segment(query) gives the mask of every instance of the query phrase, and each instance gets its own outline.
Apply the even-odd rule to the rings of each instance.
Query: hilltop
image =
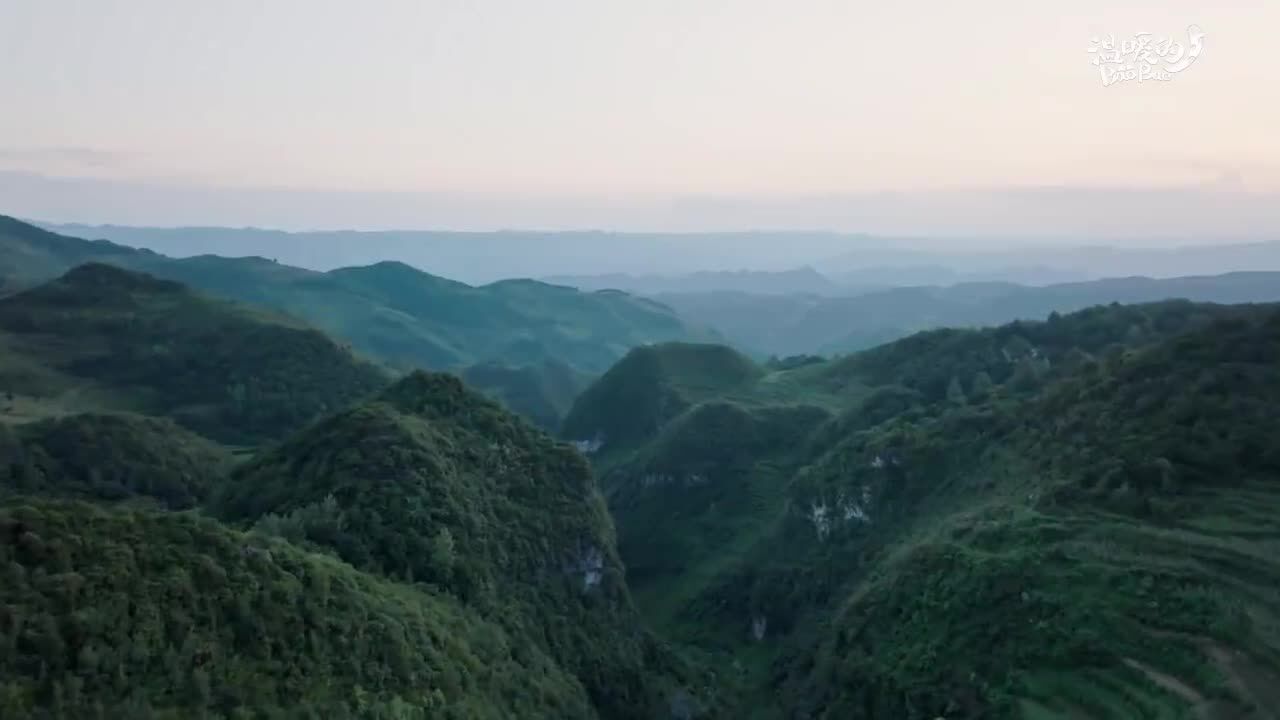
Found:
[[[308,544],[329,548],[360,569],[405,582],[425,582],[501,623],[508,632],[530,638],[585,687],[594,706],[604,718],[644,717],[663,704],[677,665],[663,654],[638,627],[614,544],[612,524],[581,456],[464,386],[455,376],[418,372],[408,375],[369,402],[332,416],[238,468],[213,502],[215,511],[230,521],[254,525]]]
[[[1280,640],[1271,633],[1280,604],[1267,579],[1279,571],[1263,546],[1273,532],[1280,461],[1265,439],[1280,392],[1280,307],[1167,304],[1107,307],[985,330],[936,330],[843,358],[779,370],[706,394],[666,418],[654,432],[611,447],[607,440],[593,457],[618,527],[621,554],[642,613],[664,635],[740,668],[726,679],[747,717],[1064,718],[1172,717],[1195,711],[1264,719],[1280,669]]]
[[[29,287],[86,262],[105,262],[175,280],[206,293],[275,310],[300,319],[352,345],[356,350],[402,372],[417,368],[459,371],[472,364],[494,362],[517,366],[549,360],[566,364],[580,372],[601,373],[632,347],[650,342],[718,339],[711,330],[685,323],[669,308],[657,302],[617,292],[587,292],[530,280],[508,281],[472,286],[438,277],[400,262],[387,261],[320,272],[280,264],[269,258],[199,255],[177,259],[102,241],[89,241],[58,235],[0,215],[0,287]]]
[[[284,435],[377,390],[388,382],[385,374],[320,333],[290,319],[203,297],[174,282],[104,264],[89,264],[75,268],[52,282],[0,299],[0,388],[35,407],[34,414],[103,409],[127,410],[170,417],[183,426],[222,442],[250,444]]]
[[[326,717],[593,718],[707,717],[718,701],[705,676],[647,633],[635,613],[615,546],[613,526],[583,457],[449,375],[417,371],[241,459],[168,419],[124,413],[79,413],[0,426],[0,634],[13,640],[0,662],[0,715],[19,717],[216,717],[322,715]],[[166,318],[234,340],[243,322],[265,322],[237,308],[195,296],[178,284],[108,266],[84,266],[56,282],[0,301],[59,313],[32,312],[23,328],[43,332],[31,347],[54,347],[85,360],[67,367],[113,368],[138,339],[176,343],[185,337]],[[104,388],[132,398],[150,389],[167,409],[178,391],[157,376],[138,370],[127,384],[108,371],[93,373]],[[230,343],[219,368],[259,358],[253,343]],[[47,333],[70,326],[84,330],[55,344]],[[96,354],[104,326],[114,328],[107,355]]]
[[[0,214],[0,293],[8,294],[58,276],[74,266],[95,261],[145,262],[157,256],[149,251],[137,250],[103,240],[89,241],[63,236]]]
[[[663,424],[701,400],[752,383],[764,373],[748,358],[725,346],[706,344],[668,343],[634,349],[578,397],[563,424],[563,435],[575,440],[615,448],[629,447],[654,435]]]

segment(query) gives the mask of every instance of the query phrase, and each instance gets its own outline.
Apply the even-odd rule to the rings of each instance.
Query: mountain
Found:
[[[773,296],[732,293],[659,294],[656,299],[693,321],[716,327],[735,345],[760,356],[808,353],[829,354],[867,349],[928,328],[996,325],[1018,319],[1039,319],[1052,312],[1070,312],[1097,304],[1154,302],[1174,298],[1223,303],[1280,301],[1280,272],[1235,272],[1222,275],[1168,278],[1126,277],[1034,287],[1001,282],[967,283],[948,286],[897,287],[846,297],[819,298],[808,295]]]
[[[0,214],[0,292],[7,294],[55,277],[74,266],[89,262],[114,260],[128,262],[155,257],[153,253],[127,248],[104,240],[86,241],[56,234]]]
[[[460,376],[468,386],[478,389],[499,400],[502,404],[539,427],[553,433],[557,431],[574,400],[590,383],[592,377],[554,360],[547,360],[537,364],[513,366],[496,363],[483,363],[467,367]]]
[[[0,643],[0,716],[11,718],[151,718],[310,717],[343,718],[596,718],[580,685],[534,645],[448,597],[362,573],[332,557],[302,550],[280,539],[234,530],[198,514],[97,507],[82,503],[28,498],[0,504]]]
[[[607,718],[649,718],[658,707],[666,707],[674,665],[645,633],[640,632],[614,545],[612,524],[582,456],[465,387],[457,377],[418,371],[406,376],[371,401],[332,416],[239,467],[214,500],[215,512],[229,521],[250,524],[332,551],[356,567],[397,581],[426,583],[500,624],[506,632],[535,643],[582,684],[598,713]]]
[[[652,436],[663,424],[700,400],[755,381],[762,373],[750,360],[729,348],[716,344],[675,344],[636,348],[579,396],[564,421],[563,433],[582,442],[604,444],[610,447],[631,445]]]
[[[1260,216],[1235,215],[1213,230],[1190,232],[1185,222],[1177,234],[1159,238],[1147,222],[1130,234],[1110,232],[1111,245],[1100,242],[1097,227],[1064,230],[1108,198],[1087,191],[1075,194],[1069,213],[1035,222],[1041,228],[1032,234],[964,233],[934,216],[938,230],[903,236],[796,230],[725,232],[496,231],[478,232],[389,230],[364,232],[347,230],[288,232],[255,228],[203,227],[147,227],[41,223],[46,229],[73,236],[100,238],[177,257],[204,255],[240,256],[260,254],[265,247],[282,263],[323,271],[393,258],[471,283],[485,283],[508,277],[681,277],[700,271],[731,274],[740,268],[771,274],[806,265],[838,285],[860,288],[998,281],[1035,285],[1134,275],[1161,277],[1227,273],[1245,268],[1262,271],[1280,271],[1280,243],[1261,229]],[[850,223],[865,225],[869,217],[881,215],[899,199],[877,194],[860,198],[828,199]],[[1151,217],[1178,203],[1188,208],[1203,200],[1180,193],[1138,193],[1125,199],[1148,210],[1134,217]],[[728,222],[748,225],[760,208],[755,198]],[[1005,194],[997,204],[974,211],[986,217],[1008,212],[1011,196]],[[799,215],[807,220],[830,216],[831,207],[816,207]],[[1260,194],[1250,200],[1264,215],[1271,212],[1268,195]],[[1039,190],[1019,197],[1038,208],[1047,199]],[[909,225],[919,225],[920,209],[899,209]]]
[[[107,262],[183,283],[202,292],[271,309],[296,317],[346,342],[364,354],[400,371],[416,368],[459,370],[473,364],[494,361],[519,367],[553,359],[581,372],[600,373],[635,345],[672,340],[717,340],[712,331],[685,323],[672,310],[656,302],[619,292],[586,292],[529,280],[511,280],[475,287],[429,274],[399,262],[383,262],[361,267],[346,267],[323,273],[285,265],[263,257],[225,257],[202,255],[178,259],[150,252],[52,234],[9,218],[0,218],[0,270],[11,269],[4,286],[30,286],[85,262]],[[255,254],[272,245],[266,241],[256,246]]]
[[[669,412],[645,413],[644,432],[606,434],[612,408],[633,398],[666,395],[673,376],[631,356],[580,397],[564,426],[570,439],[593,442],[592,460],[618,527],[619,547],[639,609],[659,634],[736,670],[722,679],[740,717],[995,718],[1272,717],[1280,671],[1279,597],[1270,589],[1280,569],[1268,549],[1280,503],[1280,459],[1268,439],[1280,388],[1280,306],[1219,306],[1176,301],[1149,305],[1100,307],[982,330],[934,330],[842,358],[753,373],[695,395]],[[661,345],[631,355],[664,353]]]
[[[553,276],[545,278],[546,282],[569,286],[588,291],[593,290],[614,289],[641,295],[658,295],[664,293],[738,292],[753,294],[798,294],[839,295],[849,293],[848,289],[830,280],[809,266],[785,271],[705,271],[673,276],[650,275],[636,276],[618,273],[602,275],[570,276]]]
[[[1241,242],[1213,242],[1190,245],[1171,237],[1163,245],[1133,246],[1131,242],[1109,246],[1093,242],[1087,244],[1071,238],[1060,238],[1052,244],[1008,243],[1002,248],[989,237],[954,237],[931,239],[915,238],[870,245],[811,262],[820,271],[835,280],[855,284],[878,276],[889,284],[950,284],[969,281],[1015,282],[1034,285],[1140,275],[1158,278],[1229,273],[1244,268],[1259,271],[1280,271],[1280,241],[1270,238]]]
[[[0,424],[0,455],[9,461],[0,471],[0,492],[86,498],[109,501],[143,497],[153,499],[168,508],[187,509],[202,501],[230,469],[232,458],[224,449],[166,419],[126,414],[82,413],[11,426]]]
[[[386,375],[315,330],[292,320],[197,295],[178,283],[108,265],[90,264],[75,268],[52,282],[0,299],[0,388],[13,396],[11,414],[21,419],[81,410],[116,409],[165,416],[194,431],[223,442],[249,444],[283,436],[323,415],[371,394],[388,382]]]
[[[7,717],[291,717],[594,718],[711,717],[718,703],[707,675],[649,635],[636,615],[617,555],[612,524],[583,457],[449,375],[417,371],[241,459],[168,419],[125,413],[77,413],[0,425],[0,641],[0,715]],[[140,340],[170,348],[201,327],[233,342],[252,314],[193,295],[174,283],[105,265],[89,265],[2,301],[35,310],[25,317],[47,335],[27,344],[93,360],[74,367],[113,368]],[[126,384],[110,371],[93,374],[106,395],[163,410],[183,406],[168,365],[138,362]],[[216,369],[239,367],[279,341],[263,336],[258,343],[228,342],[225,351],[192,341]],[[337,384],[290,385],[262,364],[254,377],[305,404],[309,392]],[[220,388],[223,380],[207,371],[182,378],[186,386]],[[85,330],[54,343],[47,334],[64,322]],[[98,354],[103,327],[113,327],[113,355]],[[109,322],[125,306],[134,309],[129,322]]]
[[[204,255],[239,256],[261,254],[266,247],[282,263],[323,271],[346,266],[365,265],[392,258],[473,284],[490,283],[504,278],[613,274],[678,275],[702,269],[725,270],[736,267],[771,268],[793,267],[798,259],[827,258],[854,248],[892,249],[900,240],[818,231],[652,233],[648,232],[503,230],[492,232],[391,230],[379,231],[338,230],[290,232],[257,228],[203,227],[143,227],[40,223],[48,230],[73,236],[100,238],[177,257]]]

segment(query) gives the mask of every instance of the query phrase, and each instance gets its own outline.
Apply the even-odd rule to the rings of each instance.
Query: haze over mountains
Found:
[[[396,259],[439,276],[471,283],[485,283],[508,278],[547,278],[591,289],[607,287],[653,293],[705,279],[720,286],[700,288],[767,292],[774,282],[786,287],[786,278],[742,277],[732,281],[698,273],[801,272],[810,267],[839,285],[866,288],[979,281],[1005,281],[1032,284],[1142,275],[1153,277],[1223,273],[1238,270],[1280,270],[1280,239],[1264,233],[1241,241],[1232,234],[1125,238],[1099,242],[1096,234],[1019,240],[1000,235],[877,235],[804,231],[665,233],[582,231],[574,232],[520,231],[484,232],[412,231],[338,231],[288,232],[250,228],[165,228],[41,223],[45,228],[77,237],[108,240],[177,257],[211,254],[233,257],[262,254],[264,247],[281,263],[321,271]]]
[[[958,252],[906,248],[888,238],[826,234],[725,233],[700,235],[558,233],[285,233],[230,229],[180,230],[99,227],[82,229],[178,256],[215,249],[248,250],[263,243],[292,257],[320,263],[336,247],[361,255],[382,251],[423,259],[424,267],[509,269],[512,273],[573,258],[577,263],[713,262],[750,261],[752,249],[771,244],[792,253],[827,252],[820,264],[788,270],[701,271],[673,274],[550,275],[542,279],[550,285],[508,280],[472,289],[394,262],[334,270],[322,276],[256,259],[230,260],[196,256],[152,270],[228,296],[266,304],[306,318],[392,365],[454,368],[477,362],[569,362],[581,372],[599,373],[618,357],[618,349],[654,340],[710,338],[712,331],[755,357],[840,353],[863,349],[925,329],[992,325],[1115,302],[1130,303],[1182,298],[1208,302],[1263,302],[1280,300],[1280,242],[1172,247],[1056,247]],[[574,326],[564,312],[594,312],[592,347],[553,328]],[[593,293],[591,305],[612,305],[610,310],[573,309],[576,296],[550,286],[569,286]],[[535,307],[548,331],[531,337],[518,319]],[[421,317],[431,302],[431,329],[420,328],[402,314]],[[504,316],[510,330],[466,324],[483,316],[485,324]],[[654,299],[661,305],[642,309],[643,301],[614,294],[618,290]],[[567,400],[540,402],[545,417]],[[466,299],[473,310],[445,310]],[[279,282],[263,286],[264,268]],[[749,248],[741,254],[730,252],[735,243]],[[394,298],[381,286],[402,288]],[[846,243],[844,252],[833,252],[836,241]],[[545,248],[549,253],[530,254],[529,247]]]
[[[6,717],[234,717],[289,714],[359,718],[719,719],[858,718],[1059,720],[1197,717],[1272,720],[1280,674],[1280,571],[1267,547],[1280,506],[1280,459],[1269,439],[1279,425],[1280,272],[1096,280],[1035,286],[993,281],[817,294],[821,273],[703,273],[678,279],[727,289],[637,295],[512,279],[473,287],[395,261],[318,272],[259,257],[180,257],[61,235],[0,216],[0,565],[1,713]]]
[[[0,568],[0,720],[1280,720],[1280,106],[1276,0],[885,2],[866,0],[208,2],[0,0]]]
[[[184,283],[211,295],[268,308],[327,330],[369,358],[396,372],[421,367],[456,370],[552,429],[588,376],[600,373],[634,345],[667,340],[708,340],[720,337],[708,328],[689,325],[660,303],[611,290],[588,293],[529,280],[511,280],[475,287],[429,274],[395,261],[322,273],[258,257],[197,256],[177,258],[102,241],[93,242],[54,234],[0,215],[0,286],[11,292],[50,279],[82,263],[99,262],[140,270]]]

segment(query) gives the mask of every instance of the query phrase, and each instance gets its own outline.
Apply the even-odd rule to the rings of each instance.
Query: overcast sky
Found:
[[[856,0],[370,0],[362,3],[309,0],[4,0],[0,7],[0,212],[59,221],[325,227],[723,229],[794,227],[912,233],[1247,235],[1280,232],[1280,53],[1278,0],[1138,0],[867,2]],[[1142,30],[1190,46],[1193,23],[1204,32],[1195,62],[1166,81],[1104,83],[1087,50],[1095,36],[1127,40]]]

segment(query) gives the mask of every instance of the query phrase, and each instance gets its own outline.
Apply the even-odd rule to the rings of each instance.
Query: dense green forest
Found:
[[[641,611],[662,635],[680,639],[709,662],[734,664],[740,717],[1047,718],[1271,717],[1280,665],[1274,552],[1280,459],[1269,439],[1280,425],[1280,310],[1272,306],[1214,306],[1173,302],[1144,306],[1112,306],[985,330],[936,330],[840,359],[771,372],[689,405],[647,437],[606,435],[593,456],[618,526],[620,551]],[[681,348],[670,348],[664,376],[605,377],[570,413],[606,428],[623,406],[608,397],[612,386],[643,397],[707,372],[680,364]],[[719,374],[737,375],[736,362]]]
[[[456,376],[414,372],[369,402],[331,417],[238,468],[214,498],[212,509],[224,518],[332,550],[359,569],[408,582],[425,582],[481,610],[512,632],[537,637],[545,650],[583,683],[597,708],[608,717],[646,717],[660,702],[661,674],[645,664],[664,654],[639,628],[614,548],[612,526],[583,457],[464,387]]]
[[[321,334],[287,319],[200,296],[175,283],[108,265],[89,264],[43,285],[0,299],[0,328],[9,387],[0,433],[0,524],[6,576],[0,594],[0,636],[9,651],[0,663],[0,713],[7,717],[365,717],[369,718],[644,717],[673,706],[690,718],[718,702],[707,678],[643,629],[625,584],[610,519],[583,457],[450,375],[413,372],[395,381]],[[546,367],[545,383],[582,383],[564,367]]]
[[[1177,302],[1101,306],[983,329],[935,329],[834,359],[795,354],[762,364],[725,345],[584,340],[588,366],[633,347],[596,380],[525,335],[509,358],[459,365],[457,376],[362,360],[348,345],[277,311],[215,299],[129,264],[178,262],[114,246],[7,227],[4,273],[62,273],[44,284],[7,283],[0,314],[0,716],[43,718],[634,718],[1155,719],[1266,720],[1280,707],[1280,484],[1280,306]],[[250,267],[258,283],[340,284],[380,303],[409,303],[495,330],[540,314],[578,329],[614,322],[620,307],[530,282],[496,283],[467,312],[437,303],[439,294],[474,291],[393,263],[320,275],[261,261],[195,258],[186,265],[234,286]],[[98,262],[64,268],[91,251]]]
[[[101,508],[67,501],[24,500],[0,505],[0,555],[5,573],[0,589],[0,716],[8,718],[425,718],[595,717],[580,684],[524,638],[512,634],[449,597],[359,572],[330,556],[307,551],[266,534],[240,532],[196,514]]]
[[[188,428],[223,442],[244,444],[281,437],[319,417],[371,394],[388,382],[386,374],[317,331],[280,317],[200,296],[177,283],[107,265],[91,264],[77,267],[53,282],[0,299],[0,389],[23,400],[14,410],[48,414],[105,407],[167,416]]]
[[[0,424],[0,450],[9,464],[0,468],[0,491],[58,497],[77,497],[110,501],[147,498],[171,509],[187,509],[205,500],[230,469],[234,457],[224,448],[168,420],[126,413],[98,413],[86,412],[13,425]]]

